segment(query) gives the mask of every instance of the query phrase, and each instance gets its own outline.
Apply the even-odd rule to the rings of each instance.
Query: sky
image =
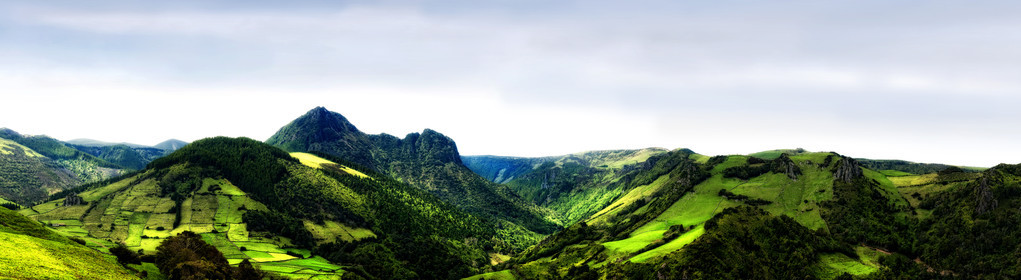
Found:
[[[688,148],[705,155],[742,154],[781,148],[833,151],[849,156],[979,166],[1021,162],[1021,78],[1021,1],[294,1],[14,1],[0,0],[0,125],[26,134],[43,134],[62,140],[81,138],[152,145],[172,137],[188,141],[219,135],[265,140],[287,123],[318,105],[344,115],[362,131],[402,136],[430,127],[454,139],[463,155],[547,156],[594,150],[653,147]]]

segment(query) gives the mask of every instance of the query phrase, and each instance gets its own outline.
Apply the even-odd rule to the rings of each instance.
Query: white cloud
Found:
[[[12,127],[71,138],[90,137],[111,141],[152,142],[172,137],[197,138],[221,134],[265,139],[280,126],[314,106],[323,105],[344,114],[366,131],[403,135],[429,126],[455,138],[467,154],[537,155],[619,147],[658,146],[704,148],[706,153],[732,153],[794,146],[893,155],[911,160],[927,160],[931,154],[946,157],[945,162],[984,165],[1021,157],[1007,153],[1011,146],[1000,146],[1021,135],[998,127],[1010,127],[1021,114],[1012,108],[1020,104],[1021,52],[1015,47],[1021,36],[1009,31],[1021,26],[1010,5],[913,4],[908,13],[899,3],[871,2],[726,5],[715,3],[641,1],[637,3],[533,3],[513,8],[478,2],[466,7],[431,6],[427,3],[352,4],[347,6],[210,8],[197,5],[159,9],[129,7],[71,8],[32,4],[0,14],[6,29],[0,35],[0,96],[26,106],[4,105],[0,117]],[[37,113],[41,107],[62,114],[32,122],[17,117]],[[955,141],[985,144],[963,152]]]

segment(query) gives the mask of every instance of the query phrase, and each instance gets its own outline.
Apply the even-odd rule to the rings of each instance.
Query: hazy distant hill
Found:
[[[77,138],[79,139],[74,139],[66,141],[63,141],[69,144],[82,146],[99,147],[123,145],[133,148],[149,147],[148,146],[130,143],[122,142],[118,143],[110,142],[106,142],[92,139],[82,138]]]
[[[179,140],[173,139],[162,142],[154,146],[148,146],[126,143],[117,143],[105,142],[89,139],[76,139],[68,141],[71,147],[80,150],[107,161],[128,168],[138,170],[143,169],[148,163],[157,158],[161,157],[182,147],[188,143]]]
[[[183,147],[188,144],[187,142],[175,139],[170,139],[163,142],[157,144],[152,147],[172,152],[177,150]]]

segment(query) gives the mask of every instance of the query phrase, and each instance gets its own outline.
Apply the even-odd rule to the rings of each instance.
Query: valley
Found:
[[[174,150],[87,141],[74,144],[6,131],[0,143],[6,207],[0,235],[19,257],[0,259],[0,277],[24,278],[26,272],[9,269],[15,265],[55,263],[41,273],[57,279],[164,279],[183,270],[165,271],[155,259],[168,239],[189,232],[216,249],[230,267],[251,266],[271,277],[310,279],[863,279],[1019,276],[1021,235],[1014,227],[1021,214],[1021,167],[1005,164],[986,169],[885,160],[856,159],[833,152],[815,152],[798,149],[766,151],[749,155],[708,156],[688,149],[646,149],[595,151],[535,158],[460,155],[452,139],[430,129],[402,137],[363,134],[341,115],[319,106],[285,126],[264,143],[248,138],[212,137],[186,144],[168,143]],[[121,247],[141,255],[142,262],[119,264],[113,254]],[[71,159],[89,168],[58,168],[56,162]],[[102,177],[74,170],[109,170]]]

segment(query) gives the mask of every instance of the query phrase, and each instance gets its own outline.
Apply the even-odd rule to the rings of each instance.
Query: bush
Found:
[[[119,244],[114,247],[109,249],[110,253],[117,257],[118,262],[122,264],[142,264],[138,253],[129,249],[123,244]]]
[[[77,243],[82,245],[86,245],[87,242],[83,239],[79,237],[77,237],[71,236],[73,237],[69,237],[69,239]]]
[[[201,236],[193,232],[185,231],[178,235],[167,239],[157,248],[157,253],[155,257],[155,263],[162,273],[172,279],[261,279],[265,276],[263,272],[256,270],[246,258],[237,268],[232,267],[222,253],[213,246],[202,240]]]

